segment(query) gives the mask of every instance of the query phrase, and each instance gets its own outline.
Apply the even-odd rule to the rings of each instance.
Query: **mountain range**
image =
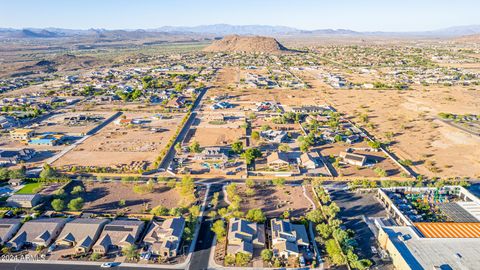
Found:
[[[151,29],[127,29],[117,30],[95,29],[80,30],[56,28],[28,28],[22,29],[0,28],[0,38],[51,38],[82,37],[105,38],[132,38],[159,37],[181,35],[195,35],[199,37],[205,37],[209,38],[234,34],[243,35],[284,36],[369,36],[413,36],[436,37],[458,37],[467,35],[480,34],[480,25],[457,26],[441,29],[428,31],[406,32],[392,32],[372,31],[362,32],[345,29],[329,29],[305,30],[284,26],[258,25],[241,25],[216,24],[212,25],[203,25],[190,27],[184,26],[167,26]]]

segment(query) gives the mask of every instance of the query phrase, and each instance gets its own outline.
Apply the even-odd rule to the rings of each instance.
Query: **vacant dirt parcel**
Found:
[[[250,197],[245,194],[246,186],[238,185],[238,192],[243,199],[241,205],[241,210],[246,212],[250,209],[261,209],[267,217],[277,217],[283,214],[285,211],[289,211],[292,217],[297,217],[305,215],[308,211],[312,210],[312,206],[303,195],[303,190],[301,186],[271,186],[273,185],[255,187],[256,194]]]
[[[104,213],[114,213],[118,212],[137,213],[142,213],[160,205],[169,208],[179,207],[178,203],[182,200],[176,189],[167,187],[167,184],[155,184],[153,192],[143,194],[134,192],[133,188],[135,184],[131,183],[95,182],[84,182],[80,185],[84,185],[85,191],[78,195],[84,199],[85,204],[82,210],[85,212]],[[71,195],[66,200],[78,197],[77,195]],[[69,187],[71,188],[78,184],[76,183]],[[123,200],[126,204],[118,203]]]
[[[129,166],[133,163],[152,163],[166,145],[175,132],[178,125],[181,121],[182,115],[171,115],[171,117],[157,118],[153,114],[143,113],[124,113],[124,118],[120,118],[116,121],[112,122],[100,131],[80,144],[73,150],[53,164],[58,167],[67,166],[86,166],[109,167]]]

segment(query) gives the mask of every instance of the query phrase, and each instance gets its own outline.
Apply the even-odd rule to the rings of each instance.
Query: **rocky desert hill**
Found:
[[[204,51],[211,52],[250,52],[267,53],[278,54],[282,53],[291,52],[291,51],[278,42],[276,39],[270,37],[256,36],[250,36],[231,35],[223,37],[223,39],[214,41],[213,43],[204,49]]]

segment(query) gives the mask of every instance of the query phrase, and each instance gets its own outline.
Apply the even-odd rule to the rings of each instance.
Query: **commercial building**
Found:
[[[374,223],[378,231],[377,235],[380,248],[386,252],[391,259],[395,268],[402,270],[433,269],[478,269],[480,262],[480,221],[478,215],[480,208],[480,200],[463,187],[449,186],[440,189],[432,188],[413,188],[403,187],[384,189],[379,190],[377,196],[385,206],[390,218],[389,222],[376,218]],[[434,206],[434,212],[442,216],[440,221],[426,220],[431,218],[431,214],[427,216],[414,209],[408,204],[409,200]]]

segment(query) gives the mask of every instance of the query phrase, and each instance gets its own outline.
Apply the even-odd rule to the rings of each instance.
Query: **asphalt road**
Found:
[[[190,263],[189,270],[204,270],[208,269],[209,258],[213,242],[214,234],[211,230],[211,225],[213,221],[208,218],[204,217],[202,221],[199,233],[199,237],[196,244]],[[222,185],[211,185],[207,200],[211,201],[212,197],[215,192],[221,192],[222,188]],[[205,211],[205,216],[208,215],[208,212],[213,209],[209,209]]]
[[[0,263],[0,269],[5,270],[93,270],[104,269],[99,266],[85,265],[71,265],[49,264],[42,264],[12,263]],[[150,269],[155,269],[157,268],[134,267],[122,267],[121,265],[114,267],[108,269],[112,269],[133,270]],[[177,269],[165,269],[168,270],[179,270]]]
[[[159,168],[166,170],[169,166],[173,159],[175,155],[175,151],[174,147],[177,143],[181,143],[184,139],[194,121],[196,117],[197,112],[196,111],[201,105],[204,96],[208,89],[205,89],[201,91],[201,92],[197,97],[197,98],[193,104],[190,117],[189,118],[180,131],[174,142],[159,166]]]

